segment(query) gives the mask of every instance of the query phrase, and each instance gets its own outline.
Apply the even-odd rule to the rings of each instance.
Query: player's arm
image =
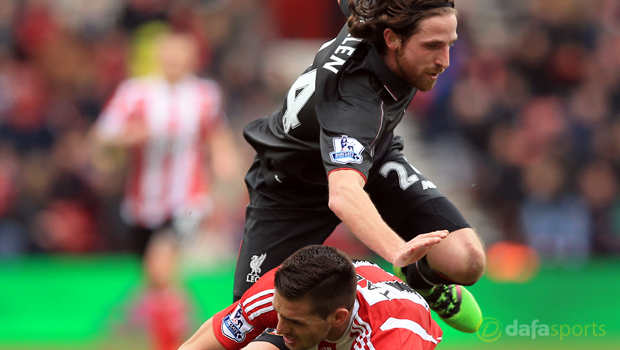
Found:
[[[220,121],[213,129],[206,138],[204,143],[205,153],[208,154],[208,171],[211,175],[213,182],[210,195],[214,203],[215,215],[230,215],[238,209],[239,201],[242,197],[243,181],[243,177],[244,172],[240,170],[240,159],[242,158],[231,128],[227,122]]]
[[[129,147],[143,143],[149,138],[149,133],[146,124],[142,121],[131,121],[127,123],[126,128],[122,134],[112,138],[95,133],[94,140],[104,146],[123,147]]]
[[[242,350],[283,350],[283,349],[269,342],[263,341],[254,341],[250,343]]]
[[[92,153],[98,155],[103,155],[110,154],[109,149],[123,149],[142,144],[147,140],[149,136],[146,125],[142,122],[129,122],[126,126],[124,131],[118,135],[113,136],[101,133],[97,128],[93,128],[89,134],[88,137]],[[116,154],[116,152],[112,152],[112,154]]]
[[[447,236],[447,231],[437,231],[419,235],[407,243],[391,229],[383,220],[368,195],[364,190],[365,180],[357,171],[350,169],[340,169],[329,173],[328,179],[329,185],[329,207],[347,226],[358,239],[371,249],[389,262],[400,268],[420,259],[427,253],[431,246],[438,243]]]
[[[89,132],[87,139],[87,145],[88,159],[95,170],[93,179],[97,185],[103,183],[100,178],[114,178],[125,165],[125,150],[134,145],[138,144],[149,136],[140,133],[142,132],[129,127],[125,132],[120,135],[114,135],[103,132],[96,124]]]
[[[119,147],[123,148],[133,146],[145,142],[149,136],[148,128],[142,116],[144,106],[136,102],[131,96],[135,95],[136,86],[136,82],[132,80],[128,80],[121,83],[113,95],[91,130],[89,137],[93,146],[98,148],[113,147]]]
[[[213,329],[213,318],[210,318],[199,328],[197,332],[180,347],[179,350],[225,350],[224,346],[222,346],[215,336]]]
[[[273,307],[272,302],[274,287],[273,280],[276,268],[266,273],[244,293],[241,299],[216,314],[203,324],[197,332],[182,346],[179,350],[235,350],[247,348],[251,342],[261,335],[266,328],[276,328],[278,320],[277,314]],[[266,350],[271,348],[253,346],[247,349]]]
[[[208,137],[206,146],[210,156],[211,162],[211,168],[217,181],[227,182],[237,178],[240,173],[238,161],[240,157],[231,128],[224,122],[220,122],[214,131]]]
[[[213,318],[211,318],[203,324],[196,333],[181,346],[178,350],[227,350],[217,339],[214,333],[213,326]],[[264,341],[253,341],[243,348],[245,350],[279,350],[281,349],[271,343]]]
[[[240,166],[239,163],[240,156],[239,152],[232,128],[228,122],[225,111],[225,99],[220,86],[214,81],[205,81],[204,87],[208,94],[201,111],[201,132],[205,136],[203,146],[209,157],[209,167],[215,181],[221,184],[233,184],[237,185],[237,180],[241,181],[239,174],[244,173],[239,171]]]

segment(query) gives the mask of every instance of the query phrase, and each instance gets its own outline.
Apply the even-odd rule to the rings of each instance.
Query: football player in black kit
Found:
[[[457,18],[453,0],[341,0],[340,7],[349,20],[336,38],[322,45],[309,68],[293,83],[280,110],[267,117],[253,121],[244,130],[244,137],[258,153],[245,179],[251,201],[247,208],[245,227],[235,274],[234,296],[237,300],[261,274],[277,266],[296,250],[307,245],[323,243],[340,222],[344,222],[356,237],[395,267],[397,274],[422,295],[447,324],[464,332],[474,332],[483,315],[474,298],[463,286],[475,283],[484,272],[485,258],[482,242],[454,205],[402,155],[403,140],[393,133],[417,91],[431,90],[439,76],[449,65],[449,49],[457,39]]]

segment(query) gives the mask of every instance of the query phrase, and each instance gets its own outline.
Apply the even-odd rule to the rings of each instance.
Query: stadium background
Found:
[[[458,0],[459,40],[453,49],[451,65],[433,91],[417,95],[399,132],[407,139],[407,158],[453,199],[479,231],[489,250],[488,273],[472,288],[488,318],[484,334],[463,335],[444,327],[445,336],[440,348],[481,349],[575,349],[590,346],[600,349],[617,349],[620,342],[619,302],[616,294],[620,287],[620,48],[620,3],[616,0]],[[105,162],[88,153],[87,132],[118,83],[128,76],[153,71],[152,37],[169,26],[192,31],[202,39],[202,75],[216,78],[223,86],[227,100],[227,112],[247,164],[253,155],[239,135],[244,124],[277,108],[286,89],[307,64],[317,48],[340,28],[344,21],[334,1],[238,0],[0,0],[0,349],[148,349],[140,328],[140,317],[131,307],[141,287],[140,263],[126,252],[127,242],[116,212],[122,187],[122,153],[116,162]],[[215,221],[185,253],[180,275],[193,300],[195,327],[230,301],[234,260],[246,199],[241,181],[238,188],[219,188],[217,195],[227,199]],[[507,326],[534,323],[570,327],[573,333],[560,340],[558,336],[507,335]],[[341,227],[329,242],[357,257],[366,257],[383,264]],[[593,324],[604,327],[604,334],[581,333]],[[494,333],[493,322],[499,323],[502,334]]]

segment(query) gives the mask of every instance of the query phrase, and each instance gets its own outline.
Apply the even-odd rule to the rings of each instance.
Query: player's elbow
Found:
[[[351,208],[350,201],[353,196],[353,192],[355,189],[353,188],[354,184],[349,183],[345,182],[338,182],[334,183],[330,183],[329,190],[329,200],[328,205],[331,210],[339,217],[341,217],[342,213],[348,209],[346,208]]]
[[[344,207],[343,200],[342,196],[338,193],[336,191],[332,191],[330,187],[329,196],[329,200],[328,205],[330,209],[331,210],[338,216],[340,217],[340,213],[342,212],[342,208]]]
[[[195,340],[196,339],[189,339],[178,348],[178,350],[200,350],[206,348],[203,346],[199,346]]]
[[[350,170],[340,170],[331,172],[328,176],[329,190],[329,207],[338,217],[342,218],[341,214],[350,209],[363,190],[365,182],[362,176],[358,172]]]
[[[178,350],[208,350],[213,349],[213,347],[209,347],[205,345],[201,346],[195,342],[189,340],[179,347]]]

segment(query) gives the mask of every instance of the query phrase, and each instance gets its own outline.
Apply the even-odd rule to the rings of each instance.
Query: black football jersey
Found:
[[[395,74],[387,67],[374,47],[350,35],[346,23],[336,38],[322,45],[311,64],[293,83],[284,100],[282,109],[266,117],[253,121],[244,128],[244,136],[257,152],[266,183],[283,184],[292,188],[313,188],[326,186],[329,172],[344,168],[352,169],[358,172],[367,180],[373,163],[388,151],[394,128],[399,123],[417,90]],[[348,17],[347,1],[343,0],[340,7]]]

